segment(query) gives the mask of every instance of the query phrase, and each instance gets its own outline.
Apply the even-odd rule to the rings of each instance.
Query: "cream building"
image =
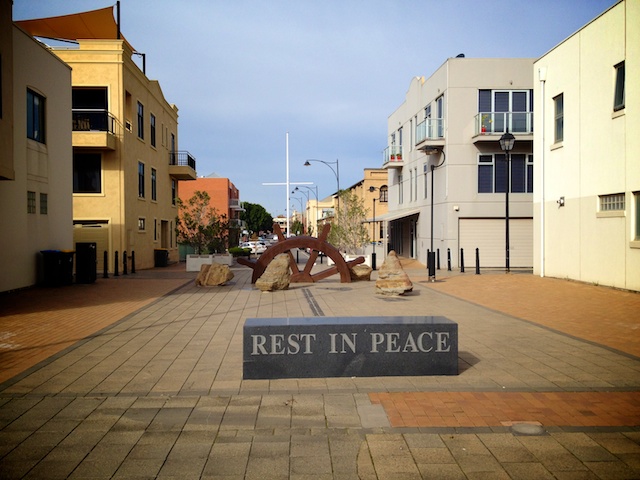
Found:
[[[640,0],[622,0],[537,60],[533,72],[536,103],[535,132],[535,181],[537,186],[534,195],[534,272],[539,275],[571,279],[633,290],[640,290],[640,128],[640,89],[637,82],[640,77]]]
[[[389,248],[403,256],[416,259],[426,264],[428,251],[437,252],[444,269],[449,251],[453,267],[460,266],[460,249],[464,249],[465,266],[475,266],[475,248],[479,249],[481,266],[505,268],[506,264],[506,161],[498,140],[508,129],[516,138],[510,157],[509,208],[510,267],[533,267],[532,193],[533,189],[533,88],[531,74],[534,59],[465,58],[460,56],[449,59],[428,78],[416,77],[411,81],[404,103],[388,117],[388,145],[384,152],[383,165],[388,171],[388,214],[382,217],[389,225]]]
[[[0,230],[3,234],[0,262],[2,273],[0,277],[0,292],[32,286],[42,279],[42,265],[41,250],[73,250],[71,187],[72,167],[71,123],[58,120],[69,117],[71,109],[71,69],[58,58],[22,30],[11,24],[11,2],[2,0],[0,4],[0,146]]]
[[[51,51],[72,68],[73,182],[73,237],[75,242],[96,242],[97,248],[98,272],[103,270],[104,251],[108,253],[108,271],[113,272],[117,252],[120,271],[126,253],[128,264],[134,252],[136,269],[153,268],[159,253],[170,261],[179,261],[175,230],[175,219],[177,215],[178,180],[196,179],[195,160],[188,152],[178,149],[178,108],[166,101],[158,81],[149,79],[133,59],[135,51],[124,38],[117,36],[86,39],[80,29],[83,23],[96,22],[102,25],[111,22],[110,33],[119,31],[114,22],[112,7],[101,10],[51,19],[16,22],[34,35],[46,36],[47,30],[57,28],[54,36],[77,41],[76,48],[51,46]],[[66,22],[56,24],[60,18]]]

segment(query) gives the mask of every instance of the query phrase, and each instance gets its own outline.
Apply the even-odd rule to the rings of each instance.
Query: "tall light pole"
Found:
[[[375,271],[377,266],[376,263],[376,255],[375,251],[376,241],[376,218],[375,220],[376,215],[375,210],[376,199],[374,196],[373,201],[373,240],[372,247],[371,268]],[[369,189],[370,192],[374,192],[375,190],[379,190],[379,188],[374,186],[370,186]]]
[[[302,232],[304,235],[304,225],[305,221],[304,216],[303,199],[298,197],[291,197],[289,198],[294,199],[300,202],[301,210],[302,221],[301,222],[303,226],[303,230]],[[295,210],[295,205],[294,208]]]
[[[431,204],[430,208],[431,212],[430,225],[431,232],[430,249],[427,261],[427,265],[430,279],[433,283],[436,277],[435,268],[435,263],[436,255],[434,249],[434,173],[435,169],[443,165],[446,159],[446,155],[442,147],[436,146],[429,146],[424,149],[425,154],[428,155],[442,153],[443,157],[442,162],[436,165],[431,164],[430,168],[431,172],[431,190],[430,194]]]
[[[506,171],[505,200],[505,221],[506,219],[505,230],[506,235],[505,240],[506,249],[505,252],[506,255],[505,260],[507,273],[510,272],[510,251],[509,236],[510,238],[509,229],[509,201],[510,179],[510,152],[513,148],[515,142],[515,138],[507,129],[506,133],[502,135],[499,141],[501,148],[505,153]]]
[[[334,162],[329,162],[321,160],[313,159],[309,159],[305,161],[304,166],[311,166],[311,162],[317,162],[322,163],[328,166],[332,171],[336,177],[337,183],[337,209],[339,212],[340,199],[339,194],[340,196],[340,191],[339,168],[339,158]],[[331,166],[335,164],[336,165],[335,169]]]

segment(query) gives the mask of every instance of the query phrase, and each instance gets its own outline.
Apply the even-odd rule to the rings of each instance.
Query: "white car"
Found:
[[[240,247],[245,248],[250,248],[252,254],[262,254],[267,249],[267,245],[263,242],[257,241],[248,241],[250,242],[245,242],[241,243]]]

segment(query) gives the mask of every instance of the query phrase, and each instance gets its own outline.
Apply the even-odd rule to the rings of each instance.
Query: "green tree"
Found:
[[[196,254],[204,253],[205,249],[211,252],[223,250],[226,246],[229,229],[229,223],[225,214],[219,215],[214,207],[210,207],[210,197],[207,192],[195,191],[193,196],[185,202],[177,198],[178,214],[176,229],[179,243],[187,244],[194,248]]]
[[[369,238],[368,231],[364,224],[367,212],[364,205],[364,200],[359,198],[356,194],[347,190],[342,190],[339,195],[339,210],[333,219],[329,236],[328,241],[337,248],[342,251],[354,254],[361,253],[362,246],[369,242]]]
[[[300,220],[296,219],[290,224],[291,233],[295,235],[302,235],[304,226]]]
[[[265,208],[261,205],[243,201],[241,205],[244,210],[240,215],[240,219],[246,222],[248,231],[257,233],[263,231],[271,231],[273,227],[273,216],[267,212]]]

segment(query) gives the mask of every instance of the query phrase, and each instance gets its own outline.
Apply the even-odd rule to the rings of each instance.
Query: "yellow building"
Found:
[[[35,36],[44,36],[47,32],[42,28],[53,29],[59,19],[65,20],[55,32],[55,37],[77,41],[77,48],[50,47],[52,51],[72,68],[73,186],[73,237],[75,242],[97,242],[98,272],[103,270],[104,251],[108,253],[108,271],[114,271],[116,252],[121,269],[125,252],[129,262],[135,252],[135,267],[141,269],[153,267],[158,256],[168,255],[168,261],[179,261],[174,222],[177,215],[178,180],[192,180],[196,178],[195,159],[187,152],[180,151],[178,145],[178,108],[165,100],[158,81],[149,79],[133,60],[134,50],[124,38],[86,38],[78,25],[89,22],[112,23],[111,32],[118,32],[113,17],[112,6],[103,10],[47,19],[46,23],[36,20],[16,22]],[[63,25],[77,25],[65,30]]]

